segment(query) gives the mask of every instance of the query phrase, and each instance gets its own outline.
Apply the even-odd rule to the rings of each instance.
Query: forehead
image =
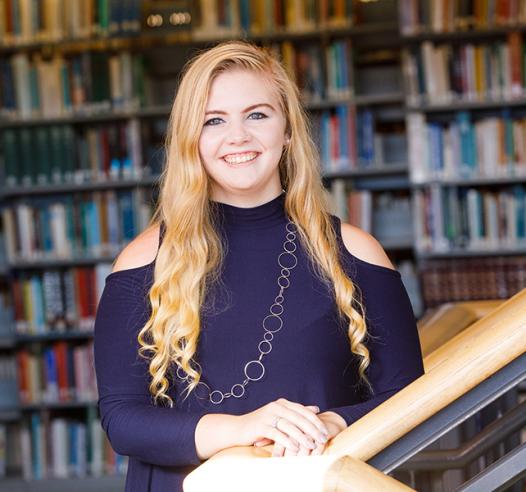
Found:
[[[219,74],[213,79],[207,101],[207,110],[212,109],[230,110],[243,109],[253,103],[269,103],[278,109],[280,105],[279,99],[276,88],[269,75],[240,69],[233,69]]]

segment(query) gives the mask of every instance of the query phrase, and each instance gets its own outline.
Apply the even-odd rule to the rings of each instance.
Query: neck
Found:
[[[285,212],[284,205],[286,193],[283,190],[280,194],[258,205],[250,206],[238,206],[223,202],[215,201],[210,202],[214,211],[218,211],[224,226],[230,229],[243,229],[245,230],[266,228],[281,224],[285,221]]]
[[[251,192],[248,194],[229,194],[223,193],[217,194],[213,194],[211,198],[212,202],[220,203],[240,208],[253,208],[269,202],[281,195],[285,191],[280,187],[260,194],[255,194]]]

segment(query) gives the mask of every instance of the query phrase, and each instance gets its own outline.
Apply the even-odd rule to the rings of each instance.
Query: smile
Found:
[[[230,154],[223,157],[223,160],[230,164],[239,164],[251,161],[255,159],[259,154],[258,152],[246,152],[248,153],[234,154]]]

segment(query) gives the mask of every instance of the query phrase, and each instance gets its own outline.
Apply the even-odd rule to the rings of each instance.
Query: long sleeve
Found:
[[[114,450],[119,454],[130,456],[151,464],[169,466],[200,465],[195,446],[195,428],[199,420],[205,413],[191,412],[165,407],[154,406],[148,390],[148,373],[147,361],[138,355],[137,336],[148,315],[146,292],[138,268],[109,275],[99,303],[95,325],[94,345],[95,365],[99,395],[98,403],[103,427]]]
[[[365,342],[370,352],[370,364],[366,373],[375,393],[360,403],[328,409],[342,416],[349,425],[363,416],[416,379],[424,373],[421,349],[414,314],[399,272],[377,265],[373,265],[353,257],[352,268],[362,295],[370,337]]]

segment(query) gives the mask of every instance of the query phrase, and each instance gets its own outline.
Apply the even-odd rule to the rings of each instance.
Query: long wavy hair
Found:
[[[148,295],[152,313],[138,336],[140,356],[149,359],[150,389],[155,404],[173,405],[173,400],[168,394],[173,369],[187,381],[185,398],[196,388],[201,378],[200,366],[194,359],[200,334],[200,312],[208,287],[219,278],[225,252],[215,226],[213,205],[210,200],[211,183],[199,156],[198,143],[203,124],[208,95],[213,81],[218,74],[234,69],[250,70],[269,79],[277,93],[281,108],[286,119],[286,131],[290,139],[278,165],[282,187],[285,192],[285,212],[297,227],[300,240],[318,277],[333,291],[340,318],[348,322],[348,336],[352,353],[357,356],[360,381],[373,391],[365,373],[370,361],[369,352],[364,342],[367,335],[364,309],[358,291],[341,267],[336,236],[330,217],[329,199],[321,178],[320,159],[311,135],[309,120],[301,105],[298,88],[283,66],[270,50],[242,41],[227,41],[200,53],[185,65],[170,115],[165,143],[166,161],[160,183],[160,196],[150,225],[164,224],[165,234],[157,254],[154,271],[154,280]]]

